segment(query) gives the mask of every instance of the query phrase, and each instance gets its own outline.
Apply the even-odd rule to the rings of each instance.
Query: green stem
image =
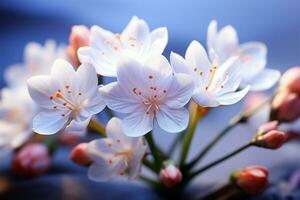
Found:
[[[192,139],[195,133],[196,127],[197,129],[198,122],[201,116],[202,115],[198,112],[200,108],[198,106],[194,101],[191,101],[189,106],[190,114],[190,119],[189,124],[187,128],[185,134],[184,132],[182,147],[179,162],[179,167],[181,168],[184,166],[185,162],[187,156],[191,145]]]
[[[157,187],[159,185],[158,182],[148,177],[141,175],[139,177],[140,179],[148,184],[153,187]]]
[[[190,174],[190,179],[211,168],[228,159],[245,150],[254,145],[251,141],[250,143],[248,143],[242,146],[230,153],[222,157],[221,158],[214,161],[195,171]]]
[[[148,145],[153,157],[155,164],[155,170],[157,174],[159,173],[162,161],[161,161],[158,148],[156,146],[152,136],[152,132],[150,132],[145,135],[146,142],[147,140]]]
[[[147,159],[144,159],[143,161],[143,165],[147,167],[149,169],[154,172],[156,172],[156,168],[155,164]]]
[[[255,113],[261,108],[268,103],[270,103],[271,99],[268,99],[259,105],[248,110],[237,116],[233,117],[229,124],[218,134],[216,136],[210,143],[208,143],[206,147],[187,165],[187,169],[190,169],[194,167],[198,162],[202,160],[205,156],[212,148],[217,143],[233,128],[237,125],[246,121],[247,121],[247,119]]]
[[[58,146],[57,142],[57,138],[54,136],[48,136],[48,137],[44,142],[45,145],[47,146],[49,154],[52,155],[54,154]]]

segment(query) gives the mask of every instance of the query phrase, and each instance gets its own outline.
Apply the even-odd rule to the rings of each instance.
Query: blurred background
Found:
[[[266,43],[268,50],[268,62],[267,67],[284,71],[291,66],[300,65],[300,0],[246,0],[242,1],[238,0],[172,0],[147,0],[143,1],[137,0],[12,0],[0,0],[0,69],[1,75],[8,65],[23,62],[23,47],[32,40],[43,44],[50,37],[58,42],[67,44],[70,31],[72,25],[81,24],[90,26],[95,24],[116,32],[121,32],[133,15],[146,19],[151,29],[165,25],[169,31],[169,42],[164,54],[168,57],[171,50],[183,55],[189,43],[195,39],[205,45],[207,26],[212,19],[216,19],[219,23],[219,27],[229,24],[233,25],[238,31],[239,39],[241,43],[249,41],[260,41]],[[299,153],[300,147],[292,144],[284,147],[277,152],[252,148],[245,152],[204,174],[196,181],[223,181],[227,179],[231,171],[239,167],[256,164],[261,164],[271,168],[285,162],[300,162]],[[226,125],[230,118],[241,110],[243,102],[236,105],[224,107],[212,110],[204,120],[200,122],[193,144],[190,158],[197,152],[220,130]],[[247,126],[237,128],[214,149],[204,162],[208,162],[234,149],[251,138],[254,129]],[[64,148],[55,157],[55,165],[64,167],[85,175],[85,170],[78,169],[75,165],[66,160],[69,150]],[[156,136],[158,142],[164,147],[175,135],[157,131]],[[0,162],[0,175],[8,165],[9,159]],[[3,75],[0,79],[0,87],[5,86]]]

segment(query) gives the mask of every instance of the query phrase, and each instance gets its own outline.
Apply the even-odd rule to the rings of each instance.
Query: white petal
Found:
[[[142,160],[146,152],[147,148],[147,147],[143,142],[142,138],[139,138],[139,140],[135,147],[134,154],[132,159],[129,164],[129,178],[132,179],[136,179],[139,175],[141,170]]]
[[[107,44],[106,45],[106,41],[113,43],[115,39],[114,37],[115,35],[111,32],[98,26],[95,26],[95,25],[91,27],[90,40],[90,44],[89,46],[96,49],[100,51],[104,51],[108,49],[109,48]]]
[[[179,54],[172,52],[171,51],[170,58],[171,65],[173,69],[176,73],[183,73],[192,75],[193,73],[192,66],[188,66],[186,62],[183,57],[182,58]]]
[[[84,93],[82,94],[87,97],[91,95],[95,95],[98,89],[98,81],[96,72],[93,66],[92,66],[88,64],[82,64],[78,69],[76,73],[76,79],[75,83],[78,87],[77,86],[78,92]]]
[[[88,125],[90,121],[91,117],[87,118],[86,120],[82,121],[76,120],[72,120],[68,126],[67,126],[65,130],[66,132],[75,134],[79,135],[83,135],[85,132]]]
[[[143,64],[134,59],[128,58],[122,58],[119,62],[117,70],[117,75],[118,81],[123,89],[127,89],[129,91],[138,86],[140,86],[145,87],[144,83],[147,75],[143,74]]]
[[[108,51],[103,56],[102,53],[104,53],[92,47],[80,47],[78,51],[78,56],[81,63],[85,63],[93,65],[99,75],[100,74],[104,76],[113,77],[117,76],[116,75],[116,61],[114,58],[114,57],[107,58]]]
[[[75,81],[75,71],[73,67],[70,63],[65,60],[61,59],[57,59],[54,63],[51,70],[51,76],[57,80],[61,85],[61,87],[65,87],[67,85],[76,85],[72,83]]]
[[[32,99],[39,105],[44,108],[47,108],[52,109],[53,105],[52,101],[50,100],[50,96],[52,96],[57,90],[59,86],[57,82],[53,80],[50,76],[41,75],[39,76],[35,76],[28,79],[27,84],[29,93]]]
[[[128,88],[121,88],[121,87],[117,82],[113,82],[100,88],[100,91],[105,102],[110,109],[123,113],[129,113],[133,112],[140,107],[140,103],[139,102],[137,98],[136,100],[136,95],[134,95],[131,89],[125,90]]]
[[[90,180],[97,181],[107,181],[119,175],[119,174],[121,163],[118,163],[118,165],[114,165],[113,167],[106,165],[107,166],[99,165],[98,165],[94,163],[94,164],[91,165],[88,170],[88,177]]]
[[[236,92],[232,92],[222,95],[218,97],[217,96],[217,101],[222,105],[229,105],[234,104],[241,100],[248,92],[250,88],[248,85],[247,87],[246,87],[240,91]]]
[[[216,45],[214,50],[218,52],[217,53],[219,57],[221,63],[225,62],[229,57],[234,56],[238,48],[239,43],[238,38],[236,31],[233,26],[228,25],[230,26],[226,26],[219,31],[217,38]]]
[[[16,64],[16,65],[9,66],[5,71],[4,74],[4,78],[8,85],[12,87],[15,87],[20,86],[25,83],[27,79],[30,74],[29,73],[23,65]],[[16,78],[17,77],[19,78]]]
[[[81,110],[80,115],[86,118],[99,113],[100,112],[104,109],[106,105],[101,94],[100,95],[100,91],[96,91],[96,92],[93,97],[89,98],[91,99],[86,99],[85,101],[87,105]]]
[[[131,138],[127,137],[124,133],[122,126],[122,121],[118,118],[115,117],[111,118],[107,124],[106,129],[106,133],[108,138],[110,138],[114,140],[120,140],[122,144],[123,143],[129,143]],[[133,139],[135,139],[134,137]]]
[[[169,108],[166,106],[161,106],[159,111],[157,113],[156,118],[159,126],[164,130],[171,133],[181,132],[183,130],[187,127],[189,119],[189,113],[187,109],[183,107],[184,108],[175,109]]]
[[[172,75],[173,73],[172,67],[171,66],[168,61],[164,56],[160,55],[156,55],[151,57],[147,60],[145,65],[147,65],[142,68],[142,76],[144,83],[146,80],[146,84],[149,85],[149,80],[148,76],[151,75],[153,76],[153,80],[152,81],[154,85],[164,87],[168,87],[171,83],[173,79]]]
[[[234,56],[227,59],[222,66],[219,67],[215,73],[213,80],[210,87],[209,88],[210,91],[215,90],[219,90],[221,86],[224,81],[232,79],[238,79],[238,84],[240,81],[240,70],[238,65],[236,65],[237,61],[238,61],[238,57]],[[233,89],[232,91],[234,91]]]
[[[164,100],[165,104],[172,108],[178,108],[182,107],[188,103],[191,98],[192,95],[194,90],[194,83],[193,79],[190,75],[179,73],[174,75],[175,76],[171,85],[167,91],[166,96]]]
[[[198,89],[197,88],[194,92],[194,93],[192,97],[195,102],[199,105],[203,107],[215,107],[219,106],[219,104],[216,100],[216,97],[207,93],[208,92],[203,92],[202,90]]]
[[[209,52],[209,56],[212,61],[214,56],[210,53],[214,51],[210,51],[214,49],[215,49],[215,45],[217,37],[217,22],[216,20],[212,20],[209,24],[207,32],[207,48]]]
[[[55,110],[46,110],[42,111],[35,116],[33,120],[33,130],[38,133],[40,134],[47,135],[54,134],[56,133],[64,127],[68,120],[68,115],[67,115],[64,117],[61,116],[61,111]]]
[[[147,115],[145,110],[136,110],[136,111],[128,115],[123,119],[122,123],[124,132],[127,136],[132,137],[137,137],[145,135],[147,133],[153,129],[153,121],[154,117],[153,113],[148,114]]]
[[[123,36],[121,37],[128,38],[134,36],[137,40],[141,41],[146,39],[149,33],[149,28],[147,24],[144,20],[137,18],[139,17],[134,16],[130,21],[126,27],[123,31],[121,35]]]
[[[162,27],[154,30],[150,33],[150,39],[153,43],[151,48],[151,52],[154,54],[162,54],[168,42],[168,32],[166,27]]]
[[[267,48],[265,44],[264,43],[256,42],[247,42],[249,43],[245,43],[240,46],[240,53],[239,57],[241,64],[240,62],[240,67],[242,71],[243,80],[247,81],[252,79],[254,76],[258,75],[261,70],[265,67],[267,60],[266,62],[267,56]]]
[[[112,146],[107,145],[110,144],[114,145],[113,144],[114,141],[110,138],[104,138],[102,139],[97,139],[92,141],[88,143],[87,152],[94,162],[98,164],[98,165],[102,165],[104,166],[109,164],[107,161],[114,157],[114,148],[112,148]]]
[[[244,82],[244,85],[251,85],[251,91],[259,91],[266,90],[270,88],[276,84],[280,77],[280,72],[276,70],[269,69],[265,69],[263,70],[249,82]]]
[[[193,68],[197,68],[199,69],[206,74],[211,66],[211,62],[210,62],[206,52],[203,46],[198,42],[194,40],[194,41],[191,42],[187,49],[186,53],[185,58]]]

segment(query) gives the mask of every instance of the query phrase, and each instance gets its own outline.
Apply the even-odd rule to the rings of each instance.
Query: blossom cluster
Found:
[[[201,114],[196,111],[200,108],[210,108],[235,104],[245,97],[250,91],[262,91],[272,88],[280,78],[280,71],[267,68],[267,46],[260,42],[249,42],[240,44],[236,30],[228,25],[219,30],[215,20],[208,25],[206,49],[200,42],[193,40],[188,46],[184,56],[171,52],[169,58],[163,54],[168,42],[168,31],[166,27],[161,27],[151,30],[145,21],[134,16],[121,33],[115,33],[98,26],[86,27],[82,25],[73,27],[68,47],[58,46],[52,41],[47,41],[44,46],[34,43],[28,44],[25,49],[23,64],[10,66],[4,74],[8,86],[1,91],[2,95],[0,106],[1,117],[0,122],[0,153],[18,148],[25,144],[34,133],[46,135],[69,133],[83,136],[95,121],[94,116],[102,112],[117,112],[121,117],[111,117],[105,129],[99,124],[103,138],[80,144],[73,149],[70,159],[79,164],[89,167],[88,177],[99,182],[122,176],[132,179],[139,177],[142,163],[159,174],[159,179],[168,187],[173,187],[186,178],[179,170],[193,166],[184,163],[191,138],[195,131],[190,127],[195,127]],[[279,89],[281,97],[276,96],[274,100],[270,120],[277,120],[276,123],[293,121],[300,116],[300,112],[288,112],[296,107],[299,108],[299,77],[292,77],[294,82],[282,80]],[[173,162],[163,165],[170,158],[153,143],[151,132],[156,124],[163,130],[170,133],[186,132],[187,138],[183,148],[180,169],[176,168]],[[267,130],[259,129],[250,146],[254,145],[271,149],[279,148],[287,138],[284,132],[279,131],[277,126]],[[239,184],[254,191],[247,181],[243,179]],[[114,81],[104,85],[103,77],[112,77]],[[293,72],[283,77],[290,81]],[[153,154],[153,159],[148,161],[147,154]],[[192,109],[187,108],[187,104],[197,106]],[[266,184],[264,179],[264,189]]]

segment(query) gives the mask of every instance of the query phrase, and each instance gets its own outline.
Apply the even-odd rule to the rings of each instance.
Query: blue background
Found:
[[[296,0],[207,0],[176,0],[171,1],[162,0],[65,0],[0,0],[0,73],[2,74],[6,66],[15,63],[22,62],[24,45],[32,40],[42,43],[48,38],[52,38],[61,43],[67,43],[71,26],[77,24],[84,24],[88,26],[96,24],[119,33],[125,26],[133,15],[137,16],[146,20],[151,28],[162,26],[168,27],[169,33],[169,42],[165,54],[168,58],[171,50],[183,54],[189,43],[195,39],[205,45],[207,26],[211,20],[216,19],[221,27],[231,23],[238,31],[240,42],[253,41],[262,41],[268,45],[268,67],[283,71],[289,67],[300,64],[300,1]],[[214,180],[226,180],[230,172],[238,167],[254,164],[263,164],[267,166],[273,166],[277,163],[281,163],[285,160],[299,161],[299,148],[292,145],[288,145],[276,153],[272,151],[263,151],[259,149],[251,149],[207,173],[199,179]],[[196,152],[220,130],[225,126],[231,116],[240,111],[242,103],[235,105],[213,110],[204,121],[200,122],[197,134],[193,142],[192,155]],[[244,127],[238,127],[230,136],[225,138],[210,155],[205,161],[209,161],[225,153],[230,151],[252,137],[251,130]],[[162,133],[158,130],[159,143],[163,145],[175,134]],[[1,75],[0,80],[0,86],[4,86],[4,81]],[[62,151],[60,156],[65,157]]]

